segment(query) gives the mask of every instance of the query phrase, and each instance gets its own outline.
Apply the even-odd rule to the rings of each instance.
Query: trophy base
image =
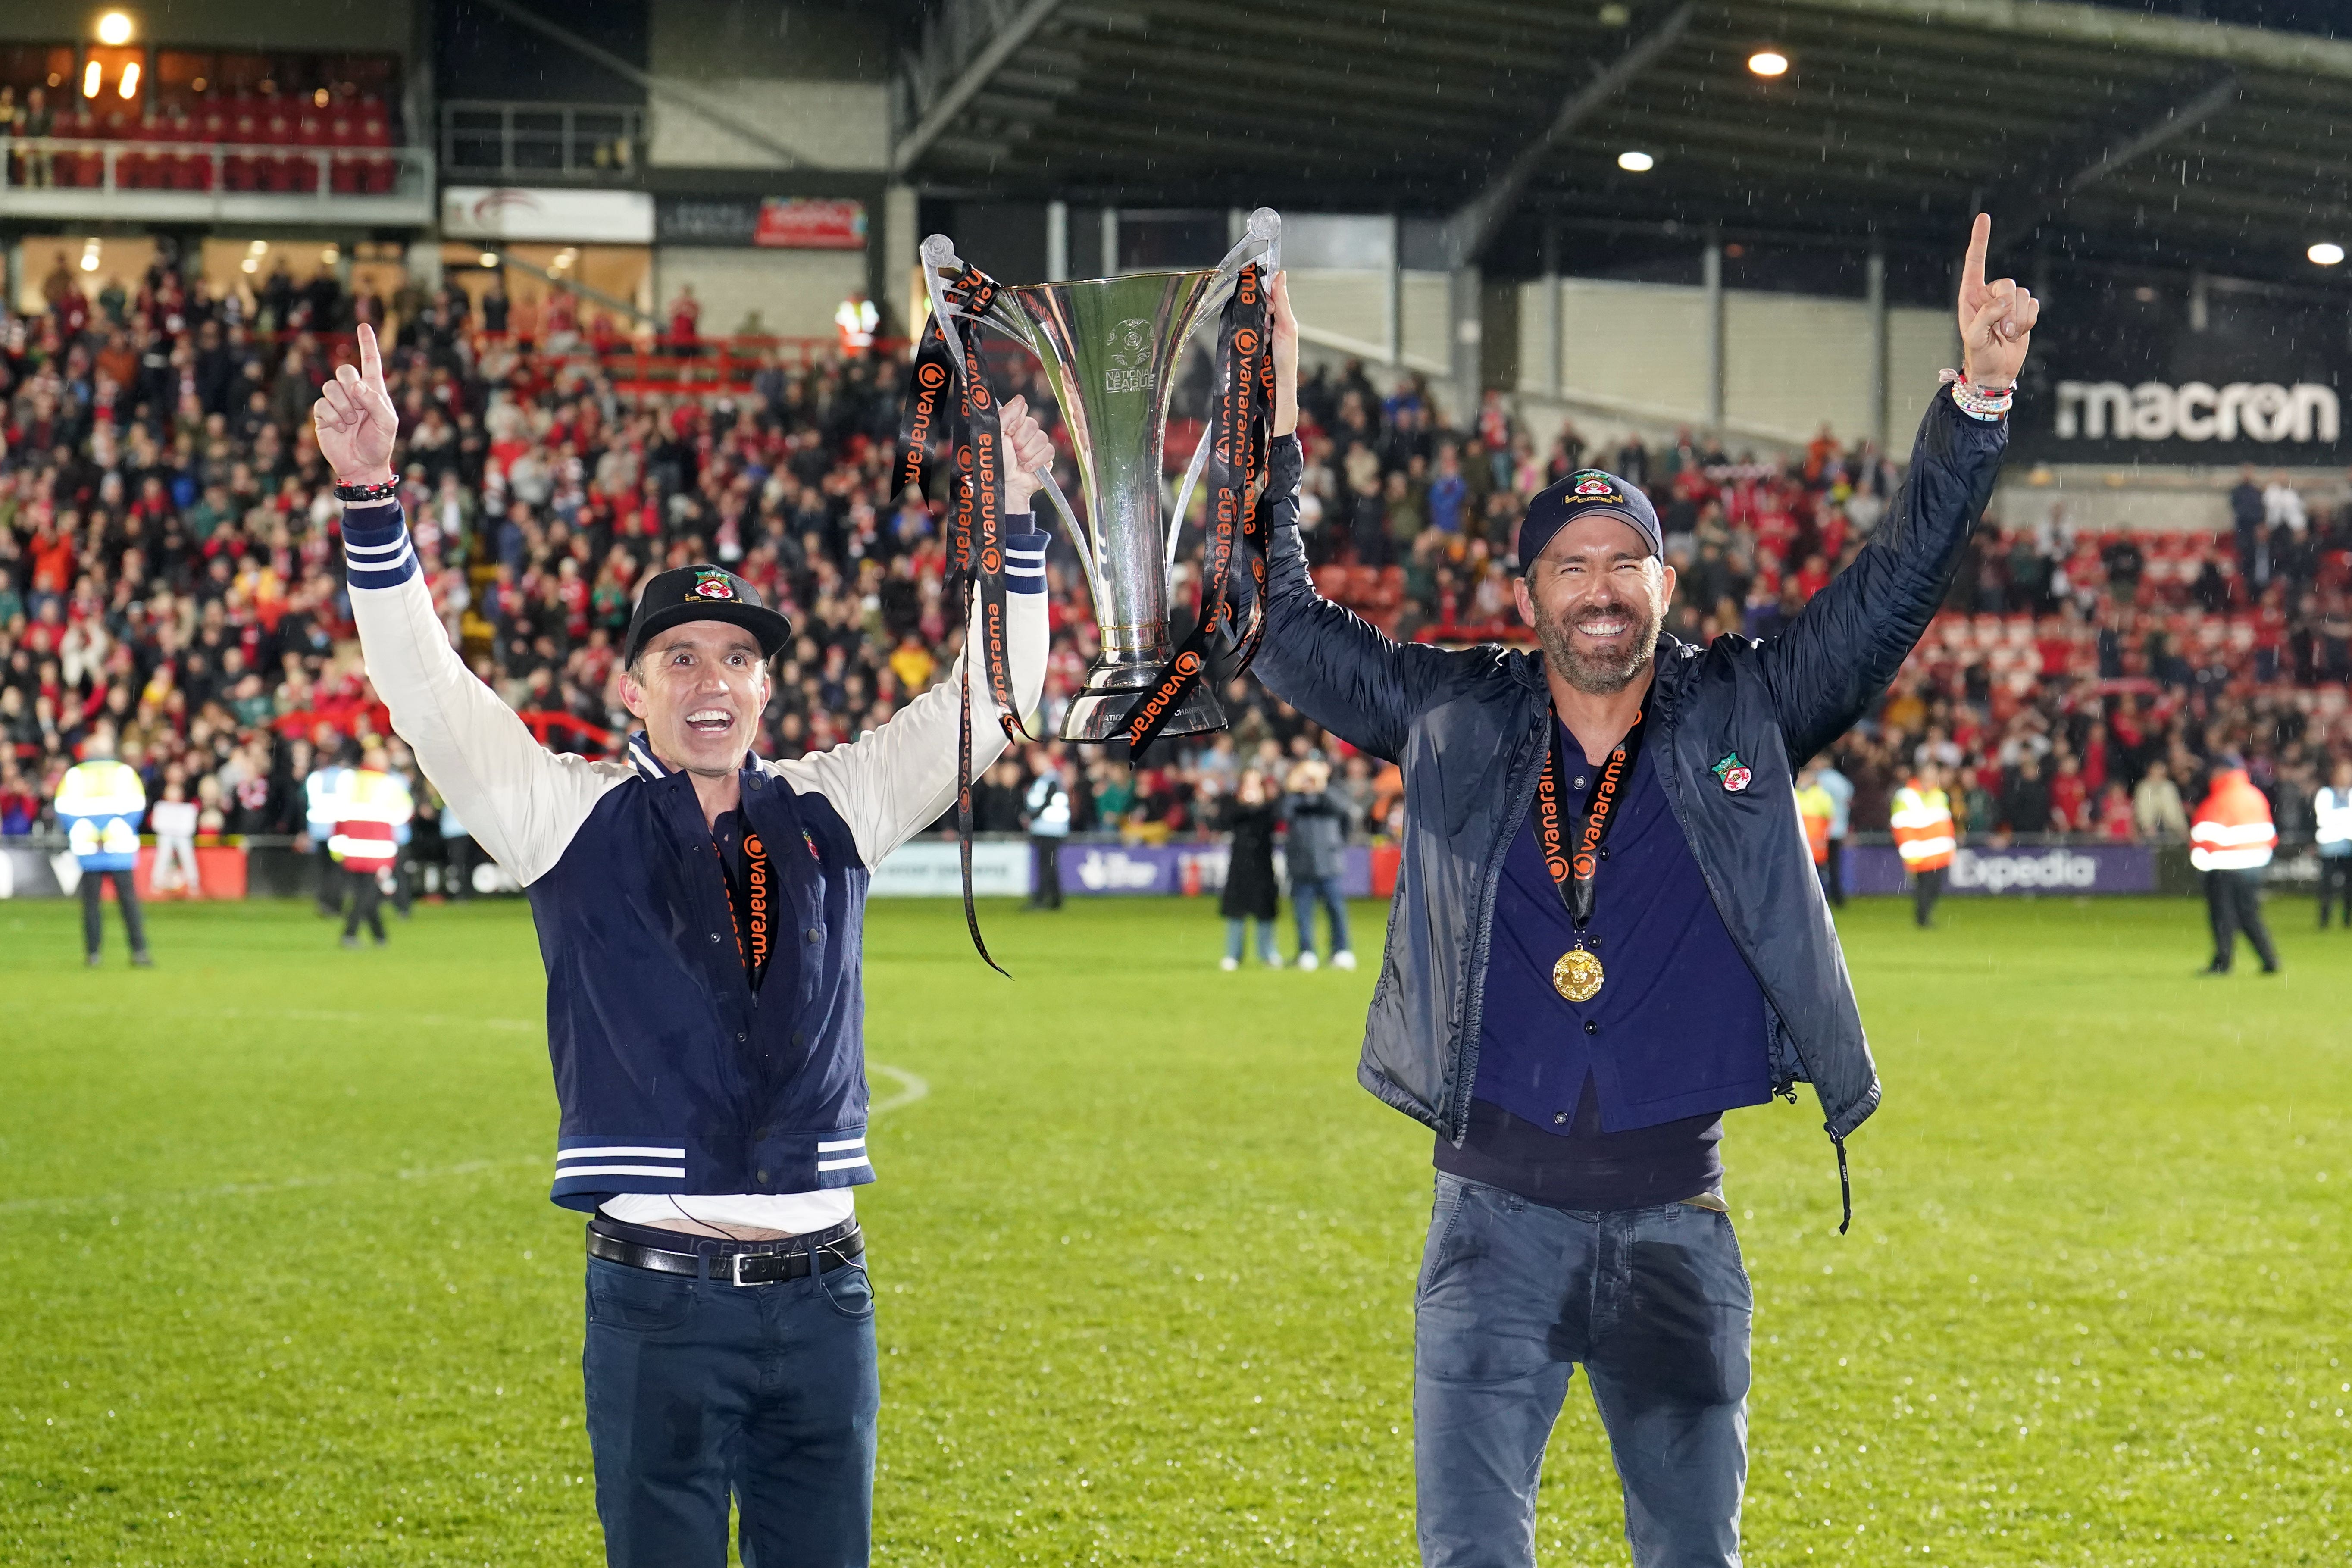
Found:
[[[1088,689],[1071,700],[1060,729],[1060,739],[1076,742],[1105,742],[1120,737],[1120,722],[1149,686],[1128,689]],[[1217,699],[1205,684],[1195,684],[1159,731],[1160,739],[1219,731],[1226,728],[1226,721]]]

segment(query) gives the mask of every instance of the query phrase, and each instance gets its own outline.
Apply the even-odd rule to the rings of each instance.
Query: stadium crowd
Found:
[[[771,356],[745,388],[686,395],[618,390],[594,342],[573,331],[556,343],[485,329],[459,288],[352,301],[329,277],[216,299],[163,262],[93,300],[70,269],[48,277],[44,311],[5,320],[0,357],[0,834],[34,831],[62,773],[100,731],[145,779],[150,801],[194,803],[202,835],[302,835],[305,781],[386,727],[352,643],[331,484],[307,426],[319,380],[345,354],[355,313],[392,327],[405,502],[418,554],[450,632],[480,674],[553,746],[602,755],[622,740],[614,649],[646,574],[704,558],[727,563],[793,616],[798,635],[778,661],[766,742],[779,756],[829,746],[880,721],[945,671],[962,638],[936,507],[888,494],[904,357],[834,355],[797,368]],[[2305,835],[2326,753],[2352,755],[2345,683],[2352,678],[2352,494],[2306,498],[2278,483],[2231,535],[2077,535],[2062,518],[1979,531],[1942,616],[1874,716],[1836,748],[1858,833],[1885,830],[1889,799],[1921,756],[1960,771],[1953,800],[1969,832],[2178,838],[2209,758],[2242,751],[2288,840]],[[1611,468],[1654,494],[1682,578],[1669,629],[1689,639],[1778,631],[1882,523],[1900,474],[1883,454],[1822,435],[1788,458],[1764,459],[1693,437],[1586,443],[1571,425],[1541,448],[1494,393],[1458,426],[1415,377],[1382,392],[1357,364],[1318,372],[1302,391],[1307,463],[1302,524],[1324,590],[1402,637],[1448,641],[1520,637],[1508,588],[1510,534],[1529,493],[1584,465]],[[1101,750],[1034,746],[997,764],[976,795],[982,831],[1021,832],[1038,773],[1060,756],[1072,829],[1160,839],[1213,830],[1251,773],[1259,789],[1320,757],[1363,832],[1393,828],[1397,774],[1333,741],[1245,677],[1223,688],[1230,731],[1155,749],[1137,771]],[[1050,567],[1054,642],[1045,719],[1054,725],[1097,646],[1074,555],[1061,540]],[[1024,393],[1067,449],[1043,379],[1007,360],[1001,390]],[[419,780],[418,845],[433,859],[436,800]]]

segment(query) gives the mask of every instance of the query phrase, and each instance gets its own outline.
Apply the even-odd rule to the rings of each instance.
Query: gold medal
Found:
[[[1572,1002],[1582,1003],[1591,1000],[1601,989],[1605,977],[1601,963],[1594,953],[1580,947],[1563,953],[1555,964],[1552,978],[1556,989],[1561,996]]]

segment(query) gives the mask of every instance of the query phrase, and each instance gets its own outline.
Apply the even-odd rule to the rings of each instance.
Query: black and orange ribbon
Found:
[[[1608,757],[1578,824],[1572,851],[1566,847],[1567,835],[1562,826],[1565,768],[1562,724],[1548,714],[1551,738],[1544,771],[1538,782],[1536,805],[1538,843],[1544,863],[1577,931],[1582,933],[1597,905],[1597,868],[1608,834],[1622,811],[1623,796],[1645,736],[1648,700],[1646,695],[1633,725]]]
[[[998,973],[1006,973],[989,952],[978,925],[972,882],[973,803],[971,668],[977,653],[1007,738],[1029,738],[1016,703],[1010,669],[1003,479],[1004,455],[998,399],[987,383],[981,353],[981,322],[1001,287],[979,268],[968,265],[944,288],[954,319],[933,313],[918,350],[901,426],[898,474],[901,486],[924,490],[931,466],[932,444],[943,430],[954,456],[948,505],[947,543],[950,567],[969,583],[965,651],[958,689],[960,701],[956,810],[961,887],[968,930],[977,952]],[[955,331],[959,358],[946,336]]]
[[[742,844],[746,870],[742,888],[739,890],[733,876],[726,874],[725,858],[714,842],[713,852],[719,857],[730,896],[730,911],[734,922],[739,952],[752,989],[757,992],[764,977],[773,943],[773,902],[772,871],[761,838],[746,827]]]

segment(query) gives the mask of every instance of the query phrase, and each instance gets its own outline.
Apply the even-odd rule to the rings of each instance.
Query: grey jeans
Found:
[[[1728,1215],[1682,1203],[1599,1214],[1553,1209],[1491,1186],[1440,1173],[1416,1303],[1414,1433],[1419,1542],[1426,1568],[1534,1568],[1534,1510],[1544,1450],[1577,1363],[1585,1368],[1624,1490],[1627,1537],[1636,1568],[1738,1568],[1738,1521],[1747,1468],[1745,1400],[1749,1382],[1750,1289]]]

